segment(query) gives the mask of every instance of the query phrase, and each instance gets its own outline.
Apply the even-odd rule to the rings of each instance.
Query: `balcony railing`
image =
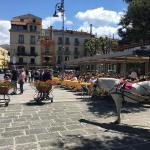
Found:
[[[74,46],[79,46],[80,44],[80,42],[79,41],[75,41],[74,44]]]
[[[58,50],[57,53],[58,55],[62,55],[62,51],[60,50]]]
[[[17,54],[15,55],[20,56],[27,56],[29,55],[25,52],[17,52]]]
[[[71,53],[71,51],[64,51],[64,55],[70,55]]]
[[[35,53],[29,53],[28,57],[29,56],[34,56],[34,57],[38,56],[38,54],[34,52]]]
[[[48,51],[46,51],[41,54],[43,55],[47,55],[45,56],[49,55],[52,55],[52,52]]]
[[[27,65],[27,63],[23,62],[17,62],[16,65]]]

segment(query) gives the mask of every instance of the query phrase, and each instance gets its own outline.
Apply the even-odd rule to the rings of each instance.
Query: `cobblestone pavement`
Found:
[[[8,107],[3,107],[1,104],[0,111],[0,150],[101,150],[148,150],[150,146],[150,109],[149,111],[150,105],[130,104],[126,104],[122,114],[122,122],[119,126],[111,123],[115,118],[114,103],[110,100],[94,100],[96,101],[81,99],[81,96],[76,95],[76,93],[56,87],[54,89],[54,102],[52,103],[46,102],[45,104],[37,105],[33,100],[33,95],[35,92],[32,87],[27,84],[25,86],[25,91],[23,95],[11,96],[11,101]]]

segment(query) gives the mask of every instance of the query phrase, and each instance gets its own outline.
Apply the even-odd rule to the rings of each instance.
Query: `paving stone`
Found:
[[[60,138],[60,135],[56,132],[54,133],[42,134],[38,134],[37,137],[38,141],[40,141],[52,139],[56,139]]]
[[[37,150],[38,147],[36,143],[28,143],[30,144],[25,144],[17,145],[15,148],[15,150]]]
[[[62,141],[57,139],[58,140],[54,139],[50,139],[46,141],[43,141],[39,142],[39,144],[41,148],[46,147],[46,148],[49,147],[53,147],[57,148],[58,146],[58,148],[62,146],[63,142],[62,144]]]
[[[1,118],[0,123],[11,123],[12,121],[12,119],[2,119]]]
[[[0,139],[0,147],[3,146],[13,145],[14,144],[13,139],[14,138],[3,138],[5,139]]]
[[[24,121],[26,122],[19,122],[11,123],[11,127],[18,127],[26,125],[30,125],[32,123],[30,122]]]
[[[5,128],[6,133],[8,131],[13,131],[20,130],[29,129],[29,127],[27,126],[19,126],[17,127]]]
[[[23,136],[17,137],[15,139],[15,143],[18,144],[29,143],[36,142],[36,138],[35,135],[31,135],[27,136]]]
[[[14,150],[12,145],[10,148],[9,146],[5,147],[0,147],[0,150]]]
[[[66,128],[70,130],[79,129],[83,128],[84,127],[80,124],[74,124],[76,125],[72,124],[74,125],[67,125]]]
[[[27,121],[26,118],[20,118],[16,119],[13,119],[13,122],[23,122]]]
[[[7,132],[1,133],[2,138],[3,137],[7,137],[5,138],[10,137],[14,137],[24,135],[24,132],[22,131],[10,131],[12,132]]]
[[[75,130],[69,130],[60,132],[61,135],[64,136],[68,136],[72,135],[77,136],[88,135],[86,131],[82,129],[77,129]]]
[[[48,133],[46,129],[44,128],[38,128],[36,129],[32,129],[26,130],[26,134],[28,135],[31,134],[35,134]]]
[[[53,127],[47,128],[48,132],[51,132],[62,131],[66,130],[66,128],[62,126],[55,126],[57,127]]]
[[[4,129],[0,128],[0,133],[4,132]]]

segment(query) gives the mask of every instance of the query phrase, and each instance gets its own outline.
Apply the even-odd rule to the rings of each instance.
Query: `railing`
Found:
[[[34,56],[35,57],[39,55],[36,53],[31,53],[27,56]]]
[[[27,65],[27,63],[23,62],[17,62],[16,65]]]
[[[123,51],[127,49],[135,48],[136,47],[140,47],[141,49],[145,49],[146,47],[144,46],[149,45],[150,45],[150,40],[145,41],[136,43],[131,43],[121,44],[117,46],[112,47],[112,50],[115,51]]]
[[[41,54],[43,55],[52,55],[52,52],[48,51],[46,51]]]
[[[72,53],[69,51],[64,51],[64,55],[70,55]]]
[[[29,55],[25,52],[17,52],[17,54],[15,55],[20,56],[27,56]]]

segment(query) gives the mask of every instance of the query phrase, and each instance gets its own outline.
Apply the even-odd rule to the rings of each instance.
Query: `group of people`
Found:
[[[13,86],[13,92],[10,94],[17,94],[17,82],[20,86],[19,85],[20,88],[20,94],[23,94],[24,88],[23,90],[23,86],[26,80],[26,74],[24,68],[20,68],[18,71],[15,66],[12,66],[11,68],[10,77],[6,76],[5,75],[5,79],[10,80],[11,80],[11,82]]]
[[[13,67],[12,65],[10,69],[10,73],[8,76],[7,72],[4,76],[5,81],[6,80],[10,80],[13,86],[13,92],[10,94],[14,95],[17,94],[17,84],[19,84],[19,88],[20,92],[19,94],[23,94],[24,90],[24,83],[27,82],[31,83],[32,82],[38,80],[43,81],[52,80],[52,71],[47,68],[43,69],[33,70],[26,70],[26,72],[24,68],[17,69],[15,65],[13,65]]]

